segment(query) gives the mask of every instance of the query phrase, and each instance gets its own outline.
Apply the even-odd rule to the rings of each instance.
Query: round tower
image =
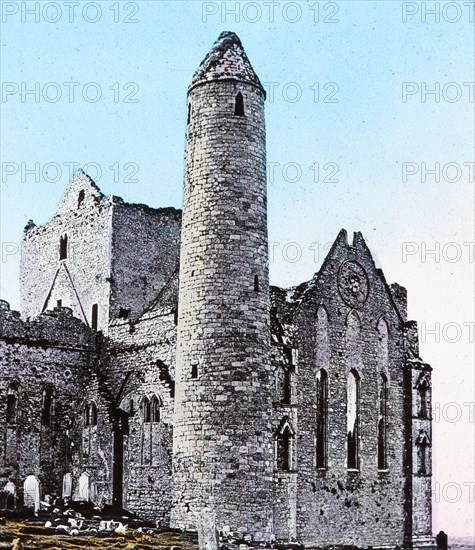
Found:
[[[174,437],[174,519],[177,527],[212,531],[216,528],[253,534],[256,540],[264,540],[272,531],[272,494],[273,442],[271,428],[272,393],[270,378],[270,350],[265,131],[264,110],[265,92],[236,35],[226,31],[221,34],[193,77],[188,94],[188,115],[184,201],[181,238]]]

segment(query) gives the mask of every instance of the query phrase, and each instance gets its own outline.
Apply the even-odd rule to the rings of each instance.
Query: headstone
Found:
[[[436,538],[437,548],[439,550],[447,550],[448,548],[448,537],[446,533],[442,531],[441,531],[437,534]]]
[[[38,479],[34,475],[30,475],[25,479],[24,486],[24,504],[25,508],[34,509],[35,514],[39,510],[40,504],[40,487]]]
[[[71,473],[66,473],[63,477],[63,482],[62,495],[63,499],[66,498],[71,498],[72,494],[72,477]]]
[[[16,494],[16,488],[14,483],[10,481],[8,482],[7,482],[4,489],[10,493],[15,496]]]
[[[83,472],[80,477],[79,480],[79,500],[86,501],[87,503],[90,499],[90,475],[85,472]]]

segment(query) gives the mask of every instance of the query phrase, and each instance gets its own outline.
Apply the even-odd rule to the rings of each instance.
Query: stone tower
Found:
[[[266,204],[266,159],[264,110],[265,92],[247,57],[237,36],[225,31],[219,37],[193,77],[189,90],[186,165],[181,243],[174,438],[175,525],[213,534],[217,528],[251,535],[257,540],[264,540],[271,532],[273,446],[271,422],[272,400],[269,351],[270,343],[267,223]]]

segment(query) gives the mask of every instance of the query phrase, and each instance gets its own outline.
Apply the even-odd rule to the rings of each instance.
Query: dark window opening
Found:
[[[90,409],[88,403],[85,407],[84,414],[84,424],[86,427],[90,425]]]
[[[144,422],[148,424],[151,420],[151,405],[150,400],[146,397],[144,397],[143,402],[143,414]]]
[[[135,411],[134,410],[134,402],[132,398],[130,401],[129,410],[129,414],[132,415],[133,415]]]
[[[235,102],[235,108],[234,115],[237,116],[244,116],[244,102],[242,94],[240,92],[236,95]]]
[[[85,191],[83,190],[81,190],[78,195],[78,205],[77,203],[78,208],[80,207],[84,200],[85,196]]]
[[[378,423],[378,469],[382,470],[386,469],[386,442],[385,444],[384,422],[381,418]]]
[[[347,469],[357,469],[357,447],[356,434],[352,432],[348,432],[347,444],[348,452]]]
[[[7,396],[6,422],[10,424],[16,422],[17,408],[17,398],[15,394],[11,393],[10,392]]]
[[[353,369],[348,376],[347,387],[347,469],[358,469],[358,458],[359,414],[359,376]]]
[[[43,391],[42,418],[42,425],[47,426],[51,424],[52,413],[53,399],[53,395],[51,389],[48,388]]]
[[[97,304],[93,304],[92,306],[91,319],[91,326],[93,330],[97,330],[98,326],[98,306]]]
[[[60,237],[60,247],[59,260],[63,260],[67,258],[67,247],[68,239],[67,235],[65,235]]]
[[[387,469],[387,413],[388,391],[388,382],[386,377],[383,373],[380,380],[381,386],[380,385],[379,413],[379,417],[377,429],[378,445],[378,469],[382,470]]]
[[[254,290],[255,292],[259,292],[259,279],[257,275],[255,275],[254,278]]]
[[[288,471],[291,469],[291,443],[292,435],[288,426],[286,426],[282,433],[279,433],[277,437],[277,470]]]
[[[90,406],[90,422],[91,426],[96,426],[97,424],[97,407],[95,403],[93,401]]]
[[[160,403],[157,397],[153,395],[151,402],[151,421],[152,423],[156,423],[160,422]]]
[[[419,455],[419,466],[418,473],[423,475],[427,474],[428,452],[428,445],[426,441],[422,441],[419,445],[418,453]]]
[[[174,308],[173,311],[173,315],[174,325],[176,326],[178,323],[178,308]]]
[[[193,364],[191,368],[191,378],[196,379],[198,378],[198,366],[197,364]]]
[[[58,308],[62,307],[62,300],[60,299],[58,300],[57,301],[57,306]]]
[[[188,107],[187,120],[187,124],[189,124],[191,120],[192,110],[191,103],[192,102],[188,103]]]
[[[126,319],[129,317],[130,313],[130,309],[123,308],[119,308],[118,317],[122,319]]]
[[[326,468],[327,452],[327,414],[328,406],[327,402],[328,394],[327,373],[324,369],[320,369],[317,374],[317,385],[316,389],[317,397],[317,412],[316,435],[316,464],[317,468]]]
[[[423,418],[428,418],[428,389],[429,389],[427,381],[423,380],[418,386],[419,408],[418,415]]]

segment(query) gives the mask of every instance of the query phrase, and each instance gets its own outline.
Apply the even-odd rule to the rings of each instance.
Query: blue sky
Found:
[[[97,183],[105,193],[154,206],[181,206],[187,87],[193,73],[221,31],[230,29],[239,35],[255,69],[267,89],[275,92],[266,104],[269,175],[269,237],[272,247],[271,282],[288,287],[310,278],[322,262],[324,253],[341,228],[363,233],[387,279],[409,287],[409,316],[440,335],[423,334],[422,355],[434,366],[434,399],[442,418],[434,423],[436,476],[434,529],[456,534],[473,534],[473,501],[468,487],[473,483],[473,420],[465,403],[473,403],[473,248],[473,244],[474,132],[474,67],[473,6],[466,2],[426,2],[426,9],[438,8],[438,17],[424,12],[423,3],[391,1],[293,2],[258,3],[254,2],[93,2],[84,14],[84,2],[71,14],[63,1],[38,4],[38,15],[22,13],[21,2],[2,2],[2,89],[1,296],[19,308],[19,254],[16,250],[28,219],[44,224],[51,217],[67,185],[71,163],[89,165],[92,178],[101,170]],[[39,97],[20,93],[22,89],[39,90]],[[439,97],[424,92],[439,87]],[[429,171],[438,165],[439,181]],[[438,257],[426,253],[432,249],[440,250]]]

